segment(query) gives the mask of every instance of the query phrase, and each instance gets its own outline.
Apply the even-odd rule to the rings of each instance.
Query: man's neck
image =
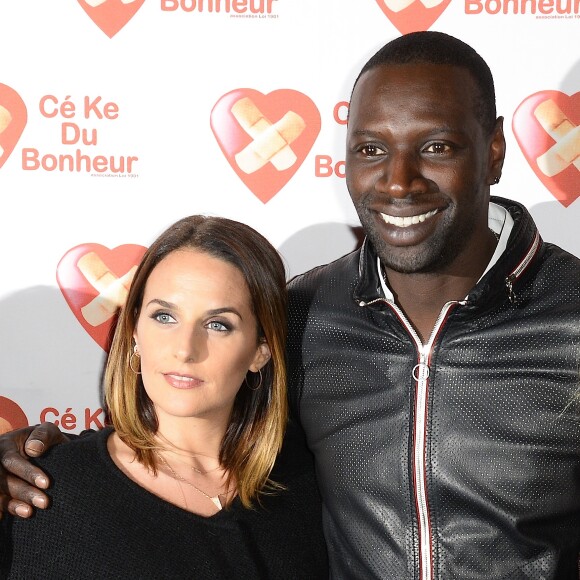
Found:
[[[444,305],[449,302],[463,300],[473,288],[485,270],[494,252],[497,242],[497,237],[490,231],[475,259],[471,258],[467,259],[467,251],[463,256],[459,256],[449,268],[442,272],[409,274],[404,274],[385,268],[384,272],[395,301],[405,314],[423,342],[427,341],[434,327],[438,317]]]

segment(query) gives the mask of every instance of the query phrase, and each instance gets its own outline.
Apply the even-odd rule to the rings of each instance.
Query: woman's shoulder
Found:
[[[81,436],[76,436],[68,442],[57,445],[51,448],[42,456],[33,460],[34,463],[44,470],[59,471],[66,471],[79,469],[81,467],[94,466],[100,463],[99,459],[106,448],[106,442],[113,429],[108,427],[103,430],[85,433]]]

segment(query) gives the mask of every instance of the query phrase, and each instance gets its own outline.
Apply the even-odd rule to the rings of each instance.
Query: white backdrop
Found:
[[[101,425],[99,382],[105,353],[102,346],[109,315],[94,298],[112,281],[122,293],[126,276],[144,248],[167,226],[183,216],[198,213],[221,215],[247,222],[267,236],[286,258],[288,277],[353,250],[357,242],[353,229],[359,225],[343,180],[346,109],[351,86],[361,66],[382,44],[406,31],[428,28],[447,32],[472,44],[488,62],[495,76],[499,114],[504,115],[508,152],[502,180],[491,192],[520,201],[530,208],[544,238],[580,255],[577,227],[580,211],[580,119],[579,0],[4,0],[0,5],[0,253],[0,430],[52,419],[71,432]],[[258,168],[248,144],[259,140],[259,132],[273,124],[290,144],[284,154]],[[553,126],[536,111],[543,104],[563,122]],[[249,127],[260,116],[262,126]]]

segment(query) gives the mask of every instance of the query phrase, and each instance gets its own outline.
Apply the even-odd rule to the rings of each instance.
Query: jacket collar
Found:
[[[501,293],[512,300],[517,296],[516,287],[517,283],[529,269],[541,247],[541,240],[532,217],[524,206],[517,202],[499,197],[492,197],[490,201],[505,208],[514,220],[514,224],[505,251],[470,292],[467,298],[468,303],[479,303],[486,298],[492,298]],[[354,290],[353,297],[356,302],[368,303],[378,299],[384,298],[377,266],[377,255],[369,239],[366,237],[360,250],[359,263],[359,280]]]

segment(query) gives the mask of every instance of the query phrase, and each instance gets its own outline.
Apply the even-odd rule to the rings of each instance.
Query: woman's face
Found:
[[[169,421],[192,417],[218,422],[215,425],[227,425],[234,400],[248,371],[256,372],[271,358],[267,344],[258,342],[256,318],[252,312],[249,290],[241,272],[231,264],[196,250],[183,249],[170,253],[152,271],[147,282],[134,336],[141,359],[141,370],[144,387],[156,410],[160,429]]]

